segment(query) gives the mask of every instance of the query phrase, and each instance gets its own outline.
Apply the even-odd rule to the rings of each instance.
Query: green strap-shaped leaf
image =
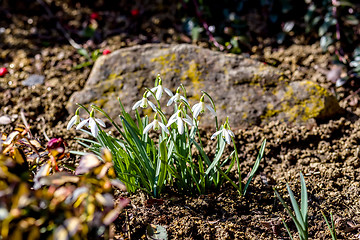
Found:
[[[260,161],[262,158],[264,153],[266,142],[266,138],[262,143],[259,153],[252,169],[249,175],[249,177],[247,181],[243,191],[243,195],[245,195],[248,187],[251,182],[251,181],[255,174],[258,169]]]

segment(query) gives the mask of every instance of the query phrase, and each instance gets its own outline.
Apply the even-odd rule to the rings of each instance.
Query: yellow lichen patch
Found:
[[[321,115],[321,112],[324,111],[325,106],[325,102],[324,97],[328,97],[330,95],[325,89],[318,85],[310,81],[305,81],[300,83],[298,89],[294,89],[290,85],[286,87],[286,91],[285,92],[280,100],[279,107],[275,108],[272,104],[268,104],[266,113],[262,117],[263,119],[267,119],[276,115],[280,113],[284,113],[284,117],[290,122],[297,121],[305,121],[311,118],[315,118]],[[299,94],[296,94],[296,91],[307,91],[306,96],[309,96],[304,99],[298,99]],[[278,90],[274,90],[274,96],[279,94]]]
[[[204,83],[201,80],[201,71],[198,70],[198,64],[193,60],[188,63],[188,70],[183,73],[180,80],[185,81],[188,79],[191,81],[192,87],[194,90],[194,94],[193,98],[199,99],[200,97],[201,91],[204,87]]]
[[[159,63],[162,67],[160,72],[161,76],[166,77],[166,74],[170,72],[180,72],[180,71],[176,66],[176,62],[177,58],[175,53],[171,54],[169,54],[161,55],[150,60],[152,62]]]
[[[93,102],[93,104],[101,108],[105,108],[104,107],[107,102],[107,100],[103,98],[102,99],[98,99]]]

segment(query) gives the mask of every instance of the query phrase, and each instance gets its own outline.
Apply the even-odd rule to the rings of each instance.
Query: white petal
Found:
[[[156,112],[157,112],[156,106],[150,101],[149,100],[147,101],[151,108]]]
[[[159,122],[160,127],[168,134],[169,134],[169,131],[165,125],[161,122]]]
[[[200,103],[196,103],[192,108],[192,112],[194,112],[194,109],[198,107],[196,106],[199,106]]]
[[[87,119],[83,120],[81,123],[80,122],[76,128],[78,131],[80,129],[88,123],[89,119]]]
[[[160,100],[163,92],[163,88],[160,84],[159,87],[156,92],[156,99],[159,100]]]
[[[149,124],[144,128],[143,133],[144,134],[145,134],[153,127],[154,123],[155,122],[153,122]]]
[[[177,119],[178,130],[179,134],[183,134],[184,132],[184,125],[182,120],[179,116]]]
[[[191,126],[193,126],[193,120],[190,118],[191,117],[186,114],[186,118],[183,118],[183,122],[184,121]]]
[[[90,128],[91,132],[94,137],[97,137],[98,133],[98,128],[96,123],[94,119],[92,118],[90,118],[89,123]]]
[[[235,137],[234,133],[230,130],[227,130],[228,134],[233,137]]]
[[[167,88],[163,88],[166,93],[171,97],[174,96],[172,92]]]
[[[172,97],[171,97],[167,103],[167,106],[169,106],[174,102],[175,96],[174,96]]]
[[[95,121],[100,125],[103,127],[106,127],[106,124],[100,119],[96,118]]]
[[[186,123],[191,126],[193,126],[193,125],[192,121],[187,120],[189,119],[183,118],[181,119]]]
[[[165,126],[167,127],[171,126],[177,119],[178,118],[170,118],[167,125]]]
[[[189,104],[187,100],[184,96],[180,96],[181,99],[189,105]]]
[[[150,93],[149,91],[146,95],[146,97],[152,96],[152,92],[151,94],[152,91],[153,93],[157,91],[156,90],[160,87],[158,86],[156,87],[155,87],[149,90],[151,91]]]
[[[192,107],[194,108],[193,114],[194,118],[194,119],[198,119],[197,118],[201,111],[201,105],[199,102],[198,105],[197,105],[195,109],[194,107],[196,106]]]
[[[132,108],[132,110],[134,110],[139,107],[142,102],[142,98],[141,100],[137,101]]]
[[[216,132],[211,136],[211,139],[213,139],[223,131],[221,130],[220,130]]]
[[[77,119],[77,116],[76,115],[72,117],[67,126],[67,130],[69,130],[75,123]]]
[[[178,110],[169,118],[169,122],[170,121],[177,118],[177,117],[179,110]]]
[[[216,116],[216,112],[215,111],[212,107],[213,106],[208,105],[207,103],[206,106],[211,112],[214,116]]]
[[[223,129],[223,133],[222,134],[228,144],[230,144],[231,139],[229,134],[226,129]]]

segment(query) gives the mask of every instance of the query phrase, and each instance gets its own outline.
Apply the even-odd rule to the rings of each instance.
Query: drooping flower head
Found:
[[[147,99],[148,93],[150,92],[146,91],[143,95],[142,99],[136,102],[132,108],[132,110],[134,110],[139,107],[143,108],[147,108],[150,104],[150,106],[154,111],[157,111],[155,106],[152,102]]]
[[[183,134],[184,132],[184,123],[189,124],[187,125],[193,126],[193,121],[190,117],[190,116],[183,112],[182,107],[183,104],[181,103],[178,108],[178,109],[170,118],[168,122],[167,127],[172,126],[170,125],[176,122],[179,134]]]
[[[90,111],[90,116],[89,118],[84,120],[80,123],[78,125],[76,128],[78,130],[82,128],[82,127],[86,125],[90,128],[91,132],[94,137],[97,137],[99,129],[98,130],[97,122],[100,126],[105,127],[106,127],[105,123],[100,119],[94,117],[94,109],[92,109],[91,113]]]
[[[154,121],[150,123],[144,128],[143,133],[144,134],[145,134],[152,128],[156,131],[160,129],[160,128],[166,132],[168,134],[169,134],[169,130],[167,128],[162,122],[158,121],[158,113],[155,113],[154,120]]]
[[[178,103],[180,103],[181,100],[188,104],[189,106],[189,104],[186,98],[185,97],[180,95],[180,87],[178,87],[175,95],[170,98],[167,104],[167,106],[170,106],[173,102]]]
[[[76,110],[75,114],[70,120],[67,126],[67,130],[72,129],[70,128],[74,125],[78,125],[80,123],[81,119],[79,115],[79,113],[80,107]]]
[[[153,92],[155,92],[156,99],[159,100],[160,100],[161,97],[164,90],[170,97],[173,97],[173,93],[167,88],[163,87],[162,82],[162,80],[158,74],[158,77],[157,78],[159,79],[158,86],[155,87],[151,89],[150,88],[151,92],[149,92],[148,92],[146,96],[148,97],[152,94],[150,93]]]
[[[221,134],[221,137],[225,140],[227,144],[230,144],[231,140],[231,137],[235,137],[234,133],[231,131],[230,126],[228,120],[228,116],[225,122],[222,126],[222,129],[214,133],[211,137],[211,139],[214,139],[217,135]]]
[[[204,112],[205,110],[205,106],[215,117],[216,115],[216,113],[213,107],[209,105],[204,103],[204,99],[205,95],[204,93],[200,99],[200,102],[196,104],[192,107],[192,111],[193,113],[194,119],[198,119],[197,118],[199,114]]]

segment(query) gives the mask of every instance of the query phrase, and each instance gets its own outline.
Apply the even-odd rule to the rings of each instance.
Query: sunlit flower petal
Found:
[[[149,124],[144,128],[143,133],[144,134],[145,134],[153,127],[154,123],[155,122],[153,122]]]
[[[215,117],[216,115],[216,113],[213,107],[209,105],[204,103],[204,99],[205,95],[203,95],[200,100],[200,102],[196,104],[192,107],[193,116],[196,120],[199,115],[199,114],[204,112],[205,110],[205,106]]]
[[[86,119],[84,120],[78,124],[79,125],[75,128],[78,130],[82,128],[84,126],[89,122],[89,119]]]
[[[216,131],[211,137],[211,139],[213,139],[218,135],[223,132],[221,131],[223,130],[218,130],[220,131]]]
[[[80,123],[80,116],[78,115],[74,115],[69,122],[67,126],[67,130],[71,129],[72,126],[76,124]]]
[[[143,100],[142,99],[138,101],[137,101],[132,108],[132,110],[134,110],[140,106]]]
[[[155,115],[154,120],[154,121],[146,126],[143,131],[143,134],[146,134],[152,127],[156,132],[160,128],[164,131],[169,134],[169,132],[167,128],[163,123],[158,121],[157,119],[157,115]]]
[[[230,144],[231,139],[230,135],[226,129],[223,129],[223,134],[222,132],[223,139],[224,137],[228,145],[229,144]]]
[[[184,132],[184,125],[182,120],[179,116],[177,119],[178,130],[179,134],[183,134]]]
[[[89,125],[91,132],[94,137],[97,137],[98,133],[98,127],[96,123],[94,118],[90,117],[89,121]]]
[[[97,123],[103,127],[106,127],[105,123],[100,119],[96,118],[95,120]]]

